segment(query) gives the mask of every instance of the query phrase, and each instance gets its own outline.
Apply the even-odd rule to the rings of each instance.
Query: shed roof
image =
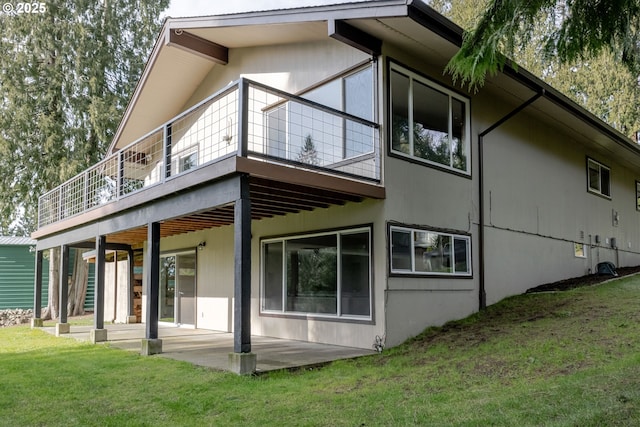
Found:
[[[28,237],[12,236],[0,236],[0,246],[22,246],[35,245],[36,241]]]

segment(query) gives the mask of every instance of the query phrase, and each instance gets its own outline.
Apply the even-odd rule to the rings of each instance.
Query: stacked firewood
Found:
[[[28,323],[33,316],[33,309],[7,309],[5,310],[0,310],[0,327],[4,327]]]

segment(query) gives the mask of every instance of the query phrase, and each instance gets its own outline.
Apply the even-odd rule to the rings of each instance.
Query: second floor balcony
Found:
[[[178,177],[233,157],[250,159],[269,165],[305,170],[320,174],[341,177],[347,180],[379,185],[381,173],[380,137],[378,124],[247,79],[240,79],[156,129],[40,197],[39,202],[39,228],[60,222],[125,198],[129,198],[154,188],[153,197],[161,197],[164,185]],[[167,186],[167,192],[179,191],[183,184]],[[196,185],[192,179],[183,185]]]

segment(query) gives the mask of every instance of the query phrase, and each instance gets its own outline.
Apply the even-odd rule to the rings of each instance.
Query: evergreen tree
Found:
[[[305,137],[304,144],[301,149],[298,155],[297,161],[311,165],[318,165],[319,163],[318,154],[314,143],[311,135],[310,134]]]
[[[99,161],[110,143],[123,112],[143,69],[160,27],[159,14],[168,7],[169,0],[152,1],[148,0],[49,0],[31,13],[0,13],[0,97],[0,210],[0,233],[25,235],[36,229],[38,196]]]
[[[533,41],[538,23],[546,21],[552,24],[540,40],[543,54],[557,58],[562,63],[573,63],[600,55],[604,51],[608,51],[636,77],[640,71],[640,0],[491,0],[472,31],[465,36],[462,47],[449,64],[448,69],[455,78],[474,87],[482,85],[487,74],[493,74],[503,67],[507,60],[503,54],[515,59],[517,52],[522,50]]]
[[[567,4],[561,0],[552,6],[540,11],[535,21],[526,28],[527,37],[514,44],[515,50],[509,53],[518,64],[539,77],[632,139],[636,131],[640,130],[640,110],[636,107],[640,92],[637,75],[630,71],[629,67],[621,66],[616,54],[606,49],[586,59],[578,58],[568,62],[560,56],[554,55],[548,49],[548,40],[564,26],[567,15]],[[430,5],[465,29],[470,30],[476,26],[491,3],[491,0],[472,2],[461,0],[430,0]],[[590,33],[586,31],[585,38]]]

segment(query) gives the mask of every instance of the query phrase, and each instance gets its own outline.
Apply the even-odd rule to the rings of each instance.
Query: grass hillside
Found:
[[[0,426],[84,426],[203,425],[282,426],[394,426],[398,425],[457,426],[640,426],[640,276],[632,276],[596,286],[577,288],[566,292],[527,294],[505,300],[470,318],[425,331],[422,335],[398,347],[370,357],[336,362],[320,369],[272,373],[254,377],[238,377],[232,374],[216,372],[161,358],[143,357],[106,346],[77,343],[72,339],[56,338],[24,326],[0,329]]]

